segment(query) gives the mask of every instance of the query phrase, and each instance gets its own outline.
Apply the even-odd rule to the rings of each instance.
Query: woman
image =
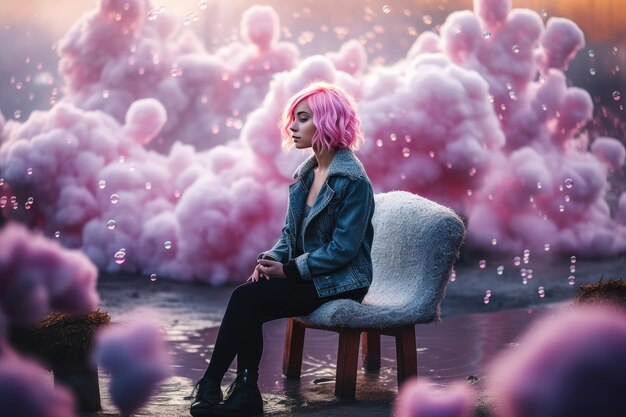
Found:
[[[258,371],[263,345],[262,324],[280,318],[307,315],[328,301],[348,298],[361,302],[372,280],[371,248],[373,237],[372,217],[374,209],[372,185],[361,163],[353,153],[363,138],[354,102],[342,89],[327,83],[314,83],[292,97],[283,114],[281,132],[285,148],[312,149],[314,153],[294,173],[295,182],[289,186],[289,205],[281,237],[271,250],[259,254],[256,267],[247,282],[234,290],[221,325],[208,369],[197,385],[198,391],[190,410],[191,416],[248,416],[263,413],[263,404],[257,384]],[[223,401],[219,383],[237,355],[237,377],[228,390],[228,397]]]

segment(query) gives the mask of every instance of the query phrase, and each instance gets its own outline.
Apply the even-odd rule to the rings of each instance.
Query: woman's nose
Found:
[[[294,119],[294,123],[293,121],[292,123],[289,127],[289,129],[293,132],[297,131],[297,124],[295,120]]]

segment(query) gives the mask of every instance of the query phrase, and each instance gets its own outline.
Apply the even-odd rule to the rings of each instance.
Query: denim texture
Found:
[[[372,185],[361,163],[350,149],[338,149],[329,168],[327,180],[323,185],[308,216],[302,220],[303,209],[314,176],[313,169],[317,164],[315,157],[311,156],[297,169],[294,175],[296,181],[289,186],[289,201],[285,224],[279,239],[272,249],[261,253],[258,257],[263,257],[286,263],[295,258],[296,240],[301,238],[304,253],[294,259],[302,279],[312,280],[320,297],[331,296],[345,291],[370,286],[372,279],[371,249],[374,233],[372,223],[374,208],[374,201]]]

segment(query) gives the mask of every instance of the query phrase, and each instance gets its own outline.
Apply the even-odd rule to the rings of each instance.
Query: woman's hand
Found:
[[[269,277],[263,273],[260,269],[261,265],[257,264],[254,269],[252,275],[248,278],[246,282],[257,282],[262,278],[269,279]]]
[[[255,268],[255,272],[258,271],[259,275],[263,276],[267,279],[274,278],[286,278],[286,277],[283,271],[283,264],[279,262],[273,260],[267,259],[257,259],[258,264]],[[253,281],[254,273],[252,277]]]

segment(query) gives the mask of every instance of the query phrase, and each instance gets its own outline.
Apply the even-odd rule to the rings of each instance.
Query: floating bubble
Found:
[[[520,273],[521,277],[526,277],[527,275],[527,270],[525,268],[521,268],[523,269],[520,269]]]
[[[208,2],[205,0],[203,0],[199,2],[199,7],[202,11],[203,10],[207,9],[208,6]]]
[[[406,158],[410,156],[410,152],[409,148],[403,148],[402,153],[402,155]]]
[[[573,179],[569,178],[568,177],[565,181],[565,187],[569,189],[571,189],[573,186]]]
[[[383,13],[388,14],[391,12],[391,7],[388,5],[384,5],[382,8]]]
[[[433,21],[432,17],[429,15],[424,15],[422,19],[424,24],[429,25],[431,25]]]
[[[522,280],[523,285],[525,285],[529,282],[528,281],[526,277],[525,276]]]
[[[568,283],[571,287],[572,286],[575,284],[575,277],[574,275],[570,275],[568,278]]]
[[[514,91],[510,91],[509,94],[509,98],[514,101],[518,100],[517,99],[517,96],[515,92]]]
[[[530,251],[529,249],[525,249],[523,253],[524,258],[525,257],[529,257],[530,255]]]
[[[20,119],[21,115],[21,110],[16,110],[14,113],[14,118],[16,119]]]
[[[102,91],[102,98],[107,99],[110,95],[110,91],[106,89]]]
[[[548,252],[549,250],[550,252],[550,244],[547,244],[547,242],[544,246],[544,251]]]
[[[54,238],[59,238],[61,234],[60,231],[55,231],[54,236],[56,237]]]
[[[560,204],[562,205],[559,205],[559,212],[563,213],[565,209],[564,205]]]
[[[486,290],[485,292],[485,296],[490,297],[492,294],[491,290]]]
[[[577,259],[576,260],[576,256],[571,256],[570,258],[570,262],[573,264],[575,264]]]
[[[527,269],[527,276],[526,276],[529,280],[533,279],[533,270],[531,269]]]
[[[482,270],[483,269],[486,267],[486,260],[480,260],[479,262],[479,266]]]
[[[104,180],[99,180],[98,185],[99,189],[105,189],[106,185],[106,181]]]
[[[125,251],[119,250],[114,255],[114,259],[115,263],[120,265],[124,263],[126,259],[126,255]]]
[[[614,91],[612,94],[612,96],[615,101],[619,101],[621,98],[621,93],[618,91]]]
[[[28,168],[26,172],[29,176],[33,174],[33,168]]]
[[[512,51],[516,54],[518,54],[520,51],[520,47],[517,45],[513,45],[512,47]]]
[[[592,58],[595,57],[595,53],[593,49],[590,49],[588,52],[588,56]]]
[[[538,293],[539,297],[544,298],[545,296],[545,291],[543,286],[540,286],[538,289]]]
[[[521,262],[521,258],[517,256],[515,258],[514,256],[513,262],[514,266],[519,266]]]
[[[596,69],[594,68],[590,68],[589,72],[592,76],[596,75]]]
[[[113,204],[117,204],[119,201],[119,195],[114,193],[110,197],[110,202]]]
[[[493,238],[491,242],[491,243],[493,246],[497,245],[497,239],[495,238]]]
[[[569,270],[570,268],[570,273],[574,273],[576,270],[576,269],[575,265],[571,264]]]
[[[171,249],[172,245],[172,242],[168,240],[164,242],[164,248],[168,250]]]
[[[453,269],[450,275],[450,281],[453,282],[456,280],[456,273]]]
[[[377,147],[381,147],[383,146],[383,142],[382,139],[377,139],[376,142]]]
[[[538,189],[542,189],[542,184],[541,182],[537,182],[537,187]]]
[[[498,275],[502,275],[504,270],[504,266],[502,265],[501,265],[497,267],[497,273]]]
[[[152,183],[149,181],[148,180],[145,184],[145,189],[147,190],[151,190],[152,186]]]
[[[544,19],[546,18],[548,14],[546,10],[545,9],[541,9],[540,13],[541,15]]]
[[[489,304],[490,300],[490,297],[486,296],[485,296],[483,300],[484,304]]]
[[[110,230],[112,230],[116,228],[116,221],[111,219],[112,220],[108,220],[107,224],[107,228]]]
[[[153,274],[150,275],[150,280],[153,282],[157,280],[157,275],[153,273]]]
[[[158,17],[160,13],[159,9],[152,9],[154,10],[150,10],[147,16],[147,19],[150,21],[155,21]]]
[[[491,37],[491,33],[489,31],[485,30],[482,34],[483,38],[488,39]]]

